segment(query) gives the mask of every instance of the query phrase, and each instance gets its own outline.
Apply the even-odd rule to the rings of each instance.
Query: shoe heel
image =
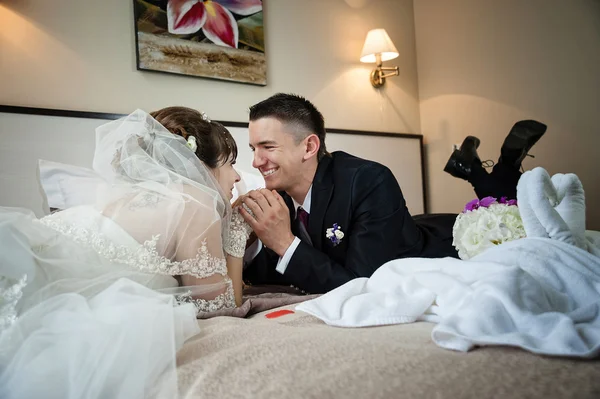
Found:
[[[462,162],[462,154],[460,150],[454,150],[452,154],[448,160],[443,170],[454,177],[466,180],[467,176],[461,171]]]

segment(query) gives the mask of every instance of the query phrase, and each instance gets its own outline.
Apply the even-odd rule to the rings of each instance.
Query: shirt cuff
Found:
[[[257,238],[254,243],[249,246],[246,250],[243,258],[243,262],[244,268],[251,263],[261,250],[263,246],[261,241]]]
[[[295,237],[293,242],[288,248],[282,257],[279,258],[277,265],[275,270],[281,274],[284,274],[290,260],[301,241],[298,237]]]

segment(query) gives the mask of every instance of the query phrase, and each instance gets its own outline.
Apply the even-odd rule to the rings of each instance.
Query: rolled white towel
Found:
[[[585,250],[586,240],[585,234],[586,232],[586,218],[585,195],[582,184],[578,177],[574,174],[554,174],[551,180],[556,190],[558,203],[555,207],[556,210],[568,226],[576,242],[576,246]]]
[[[527,236],[532,237],[548,238],[564,242],[586,250],[585,235],[585,199],[583,189],[580,181],[575,174],[558,174],[551,178],[545,169],[539,167],[522,174],[517,187],[517,196],[520,213]]]

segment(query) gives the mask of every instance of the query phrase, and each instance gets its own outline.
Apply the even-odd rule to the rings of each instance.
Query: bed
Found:
[[[392,398],[585,398],[600,398],[600,362],[593,360],[580,360],[540,356],[516,348],[502,347],[479,348],[467,353],[450,351],[438,347],[430,340],[433,324],[425,322],[402,325],[350,329],[327,326],[317,318],[294,310],[296,305],[289,305],[254,314],[248,318],[219,317],[198,321],[202,332],[184,344],[177,357],[182,398]],[[295,311],[276,318],[266,318],[268,314],[281,309]]]
[[[178,353],[177,361],[180,390],[184,398],[388,398],[392,397],[425,398],[600,398],[600,363],[596,360],[586,360],[545,356],[506,346],[484,347],[465,353],[440,348],[432,340],[433,324],[428,322],[360,328],[345,328],[329,326],[319,319],[295,309],[296,303],[310,298],[282,293],[278,300],[289,303],[281,307],[255,300],[256,296],[248,297],[245,306],[235,314],[214,315],[198,320],[200,333],[185,343]],[[82,135],[81,129],[90,129],[106,120],[116,119],[117,115],[34,109],[3,106],[0,110],[5,129],[26,129],[21,135],[9,135],[13,141],[4,149],[5,163],[0,177],[7,187],[14,185],[15,189],[5,190],[0,202],[4,205],[27,205],[40,215],[47,212],[41,204],[43,199],[34,177],[38,158],[70,163],[86,167],[93,150],[92,130]],[[399,157],[414,163],[407,175],[397,177],[414,206],[413,214],[426,212],[422,162],[422,136],[398,136],[392,140],[405,140],[403,145],[411,143],[407,151],[417,157]],[[47,133],[61,132],[63,142],[57,143],[47,137]],[[289,312],[277,317],[267,317],[281,310]],[[77,151],[63,151],[65,144]],[[32,183],[26,187],[18,185],[25,181]],[[235,125],[239,130],[243,133],[244,125]],[[7,193],[15,193],[18,197],[6,197]],[[14,149],[28,152],[27,157]]]

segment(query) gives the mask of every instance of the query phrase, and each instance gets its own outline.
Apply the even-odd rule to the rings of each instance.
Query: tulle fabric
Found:
[[[127,279],[120,279],[97,295],[89,299],[79,294],[61,294],[35,306],[25,313],[13,327],[0,336],[0,346],[4,351],[0,356],[2,367],[0,374],[0,397],[5,399],[40,398],[72,399],[87,398],[178,398],[175,356],[184,341],[199,332],[195,318],[195,310],[191,304],[173,306],[173,296],[159,294]]]
[[[93,168],[107,184],[98,184],[94,206],[106,217],[113,219],[139,241],[147,239],[151,235],[160,235],[158,251],[168,257],[175,257],[180,261],[195,256],[198,242],[205,239],[209,242],[211,255],[224,259],[222,247],[229,229],[231,206],[211,171],[195,155],[181,136],[173,135],[143,110],[137,110],[126,117],[100,126],[96,132],[96,145]]]
[[[122,119],[97,128],[94,168],[99,177],[97,185],[86,185],[86,203],[38,219],[28,210],[0,207],[0,398],[140,398],[177,397],[175,354],[184,341],[198,332],[196,318],[197,306],[178,300],[180,294],[217,306],[232,306],[233,293],[227,273],[223,244],[229,230],[231,207],[211,172],[187,146],[184,139],[169,132],[145,112],[138,110]]]
[[[137,271],[108,261],[90,248],[81,245],[37,221],[32,213],[14,209],[0,208],[0,275],[4,281],[16,281],[24,275],[28,278],[20,299],[14,305],[18,318],[0,333],[0,398],[142,398],[177,397],[177,385],[175,355],[185,340],[198,333],[194,307],[190,304],[178,305],[174,296],[157,292],[162,288],[177,286],[174,277]],[[114,226],[113,239],[128,237]]]

